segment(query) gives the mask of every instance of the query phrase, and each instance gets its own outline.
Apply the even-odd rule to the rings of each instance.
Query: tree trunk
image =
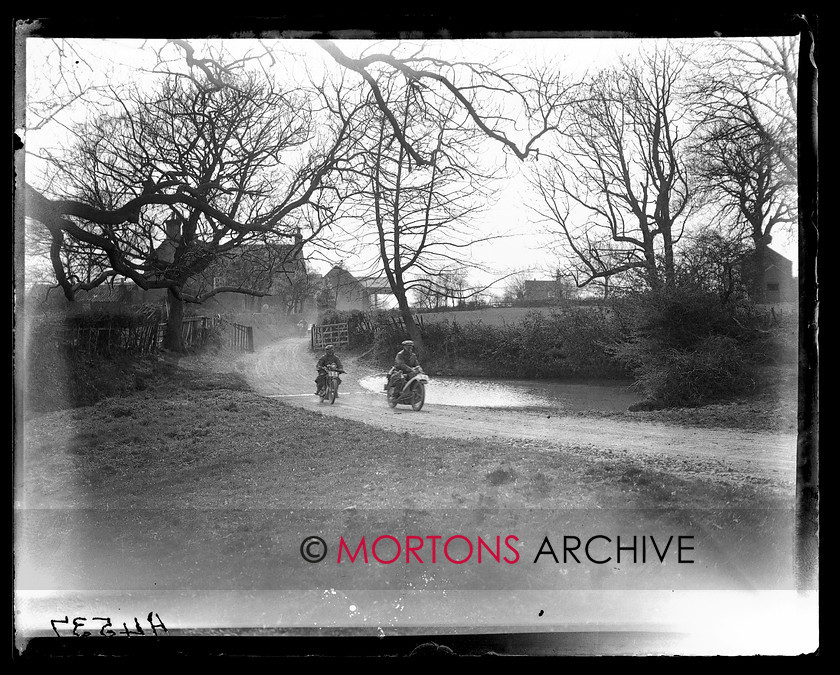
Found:
[[[424,346],[421,332],[415,321],[404,292],[396,294],[402,318],[410,339],[414,341],[416,351],[421,360],[424,355]]]
[[[664,254],[663,258],[663,274],[666,288],[670,290],[674,289],[676,284],[675,265],[674,261],[673,242],[671,232],[672,224],[669,222],[667,226],[663,225],[662,230]]]
[[[766,293],[764,273],[766,265],[766,258],[767,244],[762,242],[756,242],[756,247],[750,262],[749,278],[750,292],[753,302],[760,304],[765,302],[766,298]]]
[[[167,298],[169,306],[169,312],[166,330],[163,342],[163,348],[172,352],[179,353],[184,353],[184,347],[182,333],[182,325],[184,313],[184,302],[180,299],[176,297],[171,288],[167,290]]]

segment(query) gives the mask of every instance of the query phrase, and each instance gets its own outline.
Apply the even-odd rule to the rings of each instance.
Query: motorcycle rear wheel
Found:
[[[420,411],[424,405],[425,397],[425,388],[424,384],[417,382],[412,389],[412,397],[411,406],[414,411]]]

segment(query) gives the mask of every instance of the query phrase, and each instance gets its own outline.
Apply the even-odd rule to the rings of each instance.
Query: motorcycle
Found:
[[[394,409],[397,405],[410,405],[414,411],[421,411],[425,400],[425,388],[429,381],[428,377],[419,366],[412,369],[412,374],[408,377],[402,374],[402,380],[401,384],[393,387],[390,384],[391,376],[395,373],[393,368],[388,374],[388,387],[386,392],[389,406]]]
[[[333,365],[327,365],[324,369],[326,376],[326,381],[324,387],[319,391],[320,401],[329,400],[330,404],[334,404],[336,398],[338,394],[338,389],[340,381],[340,375],[346,372],[338,369]]]

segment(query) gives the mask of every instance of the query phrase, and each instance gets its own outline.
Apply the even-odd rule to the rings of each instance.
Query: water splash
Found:
[[[426,403],[431,404],[470,407],[508,408],[539,407],[574,411],[583,410],[596,410],[613,411],[626,410],[629,405],[638,400],[638,396],[629,391],[624,384],[574,384],[559,382],[515,381],[503,381],[472,378],[432,377],[426,389]],[[384,394],[385,376],[370,376],[360,379],[359,384],[368,391]]]

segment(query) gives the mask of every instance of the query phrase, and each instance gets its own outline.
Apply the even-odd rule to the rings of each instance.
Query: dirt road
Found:
[[[359,380],[378,374],[353,362],[346,362],[339,399],[332,405],[322,403],[314,394],[315,361],[317,356],[310,351],[308,339],[292,338],[278,341],[252,354],[244,355],[231,366],[244,375],[253,389],[263,395],[327,415],[336,415],[380,428],[426,436],[479,439],[507,442],[523,441],[538,444],[542,448],[606,457],[626,456],[642,459],[651,467],[693,476],[720,479],[743,483],[773,484],[785,488],[792,487],[795,479],[796,438],[794,434],[686,427],[672,424],[605,419],[597,416],[564,415],[555,408],[541,410],[493,409],[435,404],[433,377],[427,390],[426,404],[420,413],[403,406],[391,410],[383,393],[363,389]]]

